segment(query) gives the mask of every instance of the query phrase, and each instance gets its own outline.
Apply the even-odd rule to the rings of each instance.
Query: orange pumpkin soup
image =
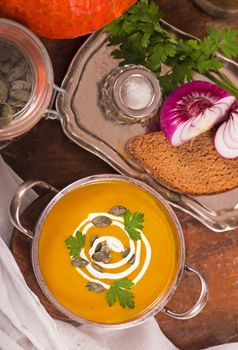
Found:
[[[48,215],[43,226],[39,243],[39,259],[41,272],[50,291],[59,302],[70,311],[84,319],[95,322],[109,324],[127,322],[137,318],[156,302],[162,298],[172,285],[178,271],[180,254],[179,241],[174,223],[161,203],[154,197],[143,189],[133,184],[118,180],[110,180],[91,183],[69,192],[56,203]]]

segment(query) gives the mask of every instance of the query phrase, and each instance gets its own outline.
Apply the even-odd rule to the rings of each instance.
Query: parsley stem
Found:
[[[218,71],[214,73],[218,74],[221,79],[223,79],[234,88],[237,89],[237,86],[226,76],[228,75],[226,75],[220,71]]]
[[[235,88],[231,82],[229,82],[229,83],[225,81],[224,77],[220,76],[222,77],[220,79],[214,76],[216,75],[213,74],[208,72],[207,74],[206,72],[207,77],[215,83],[231,93],[236,97],[238,98],[238,90],[236,87]]]

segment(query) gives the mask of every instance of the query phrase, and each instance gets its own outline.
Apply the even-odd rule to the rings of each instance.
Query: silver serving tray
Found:
[[[113,48],[107,45],[107,36],[103,31],[99,31],[91,36],[78,51],[73,59],[61,86],[65,93],[59,93],[56,98],[56,108],[64,133],[73,141],[82,147],[98,156],[110,165],[120,173],[143,181],[150,185],[160,193],[168,202],[172,206],[180,209],[198,220],[213,231],[220,232],[228,231],[238,227],[238,189],[217,195],[195,197],[177,193],[163,186],[148,173],[129,158],[124,149],[125,145],[129,139],[136,135],[142,134],[147,131],[145,126],[139,124],[129,125],[125,125],[106,119],[98,102],[100,85],[105,77],[115,68],[119,65],[119,61],[112,58],[110,54]],[[222,57],[227,62],[225,71],[234,82],[238,85],[238,63]],[[192,36],[182,32],[164,22],[164,25],[181,35],[187,37]]]

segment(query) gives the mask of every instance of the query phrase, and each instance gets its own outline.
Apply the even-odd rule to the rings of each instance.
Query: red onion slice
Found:
[[[236,112],[232,112],[231,115],[231,124],[234,129],[235,134],[238,136],[238,113]]]
[[[228,121],[224,123],[225,125],[223,132],[223,139],[226,146],[232,149],[237,149],[238,147],[238,140],[236,141],[232,139],[231,134],[232,132],[233,134],[234,129],[230,129],[230,124],[232,124]]]
[[[230,159],[238,157],[238,140],[236,141],[238,134],[235,129],[233,125],[234,125],[234,119],[231,117],[228,121],[223,123],[218,129],[216,133],[214,143],[215,143],[215,147],[217,151],[222,157]]]
[[[161,109],[160,120],[161,129],[164,133],[170,143],[174,146],[179,146],[189,140],[212,128],[216,124],[225,119],[229,110],[236,100],[231,94],[212,83],[201,81],[196,81],[184,84],[173,92],[165,101]]]
[[[230,136],[233,141],[238,142],[238,121],[237,124],[237,130],[236,132],[235,122],[232,116],[231,118],[231,122],[229,124],[229,132]]]

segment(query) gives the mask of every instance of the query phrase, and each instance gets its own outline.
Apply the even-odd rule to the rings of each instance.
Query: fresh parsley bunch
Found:
[[[182,39],[178,37],[173,33],[165,29],[161,23],[162,13],[156,4],[147,0],[140,0],[133,6],[122,16],[104,28],[109,35],[109,44],[119,47],[112,52],[113,57],[121,60],[121,64],[141,64],[153,71],[159,79],[164,95],[166,95],[183,83],[192,80],[194,72],[198,72],[205,75],[214,82],[238,97],[238,88],[232,83],[228,77],[219,71],[223,66],[223,62],[217,55],[218,50],[228,58],[232,58],[238,56],[238,30],[234,28],[210,29],[208,34],[204,39],[200,41],[196,39]],[[170,68],[164,73],[163,69],[164,65]]]

